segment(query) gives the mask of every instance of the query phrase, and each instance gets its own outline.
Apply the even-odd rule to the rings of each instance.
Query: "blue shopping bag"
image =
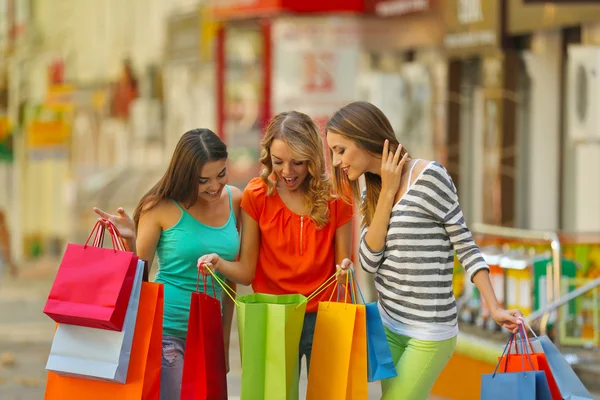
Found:
[[[512,334],[507,343],[496,367],[493,374],[486,374],[482,375],[480,396],[480,400],[503,400],[507,399],[516,400],[551,400],[552,398],[545,373],[544,371],[533,371],[533,365],[530,357],[525,345],[521,347],[526,349],[526,357],[522,357],[522,372],[513,372],[509,373],[505,372],[498,373],[498,369],[503,358],[512,342],[517,340],[515,334]],[[531,367],[531,371],[525,371],[525,358],[527,358]],[[504,370],[506,371],[508,361],[508,357],[506,357]],[[521,335],[522,342],[524,335]]]
[[[367,350],[368,372],[368,381],[373,382],[397,376],[395,365],[393,361],[391,352],[377,304],[376,302],[366,303],[357,281],[354,276],[354,272],[351,268],[349,271],[351,278],[355,283],[366,309]]]

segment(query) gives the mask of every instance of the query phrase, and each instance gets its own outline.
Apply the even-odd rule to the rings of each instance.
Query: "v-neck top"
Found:
[[[229,197],[230,216],[224,226],[216,227],[207,225],[199,221],[190,214],[178,203],[174,202],[181,211],[181,217],[175,225],[162,231],[156,250],[158,261],[158,270],[155,281],[164,284],[164,304],[163,335],[168,336],[173,336],[186,339],[191,293],[196,290],[197,274],[197,259],[203,255],[211,253],[215,253],[227,261],[235,261],[238,255],[240,247],[240,239],[237,227],[237,223],[232,205],[231,188],[226,186]],[[222,290],[220,285],[214,283],[212,277],[205,277],[207,285],[207,294],[214,296],[220,301],[222,296]],[[200,293],[204,291],[204,284],[200,281],[199,288]]]
[[[456,189],[446,169],[437,162],[430,162],[410,185],[392,209],[384,249],[376,252],[369,247],[364,239],[369,227],[362,228],[359,257],[362,268],[368,272],[375,273],[375,286],[378,292],[378,301],[383,323],[389,329],[398,334],[422,340],[447,340],[458,334],[457,309],[452,287],[455,251],[470,280],[481,269],[489,269],[464,220]]]

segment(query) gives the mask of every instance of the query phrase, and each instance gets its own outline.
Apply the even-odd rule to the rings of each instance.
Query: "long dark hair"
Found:
[[[361,148],[378,157],[381,156],[385,140],[389,140],[389,150],[395,153],[399,144],[391,124],[383,112],[373,104],[367,102],[359,101],[348,104],[336,112],[329,121],[327,125],[327,131],[341,135],[353,141]],[[360,211],[363,218],[363,224],[370,225],[381,190],[381,176],[366,172],[365,176],[366,188],[366,196],[360,207]],[[358,181],[349,182],[346,174],[341,172],[339,167],[334,167],[333,172],[333,181],[335,189],[341,197],[347,200],[349,192],[353,193],[355,199],[360,200],[361,195]],[[400,156],[404,156],[407,151],[403,146]]]
[[[165,199],[170,199],[182,203],[186,208],[190,208],[196,203],[198,196],[198,187],[200,174],[203,167],[207,162],[228,159],[227,147],[215,133],[208,129],[194,129],[184,133],[176,146],[168,168],[158,183],[143,196],[134,212],[134,219],[136,230],[138,226],[140,217]]]

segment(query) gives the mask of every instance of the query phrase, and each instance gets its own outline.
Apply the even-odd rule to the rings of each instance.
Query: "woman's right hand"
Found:
[[[203,275],[210,275],[210,272],[206,271],[205,267],[208,267],[214,272],[218,271],[220,258],[217,254],[213,253],[211,254],[203,255],[198,259],[198,263],[197,267]]]
[[[98,208],[94,207],[93,210],[97,214],[102,218],[107,220],[114,224],[118,230],[122,238],[129,241],[135,241],[135,226],[133,221],[129,215],[125,212],[123,208],[118,208],[117,215],[110,214]]]
[[[404,153],[404,157],[400,158],[402,147],[400,144],[395,153],[389,151],[389,142],[386,138],[383,148],[381,166],[381,175],[382,185],[381,194],[385,194],[393,197],[394,199],[399,189],[403,167],[408,157],[408,153]]]

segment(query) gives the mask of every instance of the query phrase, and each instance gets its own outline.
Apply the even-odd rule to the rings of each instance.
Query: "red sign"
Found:
[[[213,16],[218,19],[237,18],[264,16],[283,13],[312,13],[343,12],[364,12],[364,0],[329,0],[325,1],[321,0],[208,0],[209,8],[212,12]]]

